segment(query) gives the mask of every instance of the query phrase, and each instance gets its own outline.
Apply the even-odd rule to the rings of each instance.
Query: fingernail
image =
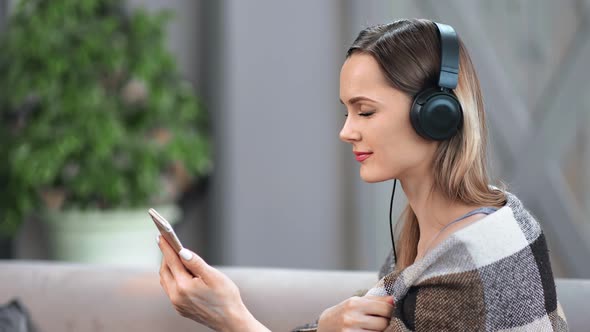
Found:
[[[160,240],[160,236],[162,235],[158,234],[156,237],[156,241],[159,245]]]
[[[179,253],[179,254],[184,260],[189,261],[191,260],[193,256],[192,252],[185,248],[183,248]]]

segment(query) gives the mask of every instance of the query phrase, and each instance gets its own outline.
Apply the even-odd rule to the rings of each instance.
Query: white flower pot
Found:
[[[148,214],[148,207],[136,209],[93,210],[85,211],[70,210],[49,213],[46,217],[46,225],[50,258],[55,260],[64,261],[129,266],[158,266],[161,261],[161,254],[155,240],[158,231]],[[176,223],[180,212],[178,207],[174,205],[155,207],[158,212],[172,224]]]

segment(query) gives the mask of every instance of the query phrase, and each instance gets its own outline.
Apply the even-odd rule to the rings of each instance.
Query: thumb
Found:
[[[201,277],[205,282],[211,278],[211,267],[199,256],[190,250],[183,247],[179,253],[179,255],[184,266],[195,276]]]

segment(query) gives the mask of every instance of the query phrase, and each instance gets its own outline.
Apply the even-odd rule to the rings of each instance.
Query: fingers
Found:
[[[169,270],[176,281],[181,282],[185,282],[193,278],[184,267],[178,255],[165,239],[165,238],[160,236],[158,244],[163,254],[163,260],[169,269]]]
[[[171,271],[166,263],[165,259],[162,259],[162,261],[159,274],[160,274],[160,283],[161,285],[168,297],[170,297],[171,293],[176,291],[176,281],[175,281]]]
[[[389,324],[394,309],[392,296],[365,296],[364,298],[365,302],[361,309],[363,313],[360,326],[370,331],[382,331],[386,329]]]
[[[393,299],[393,296],[389,295],[387,296],[383,296],[366,295],[364,298],[376,301],[379,301],[391,304],[392,306],[394,301]]]
[[[181,250],[180,255],[182,258],[181,262],[192,274],[196,276],[200,276],[205,283],[209,284],[215,280],[214,275],[214,269],[210,266],[199,256],[193,252],[185,248]]]
[[[384,331],[388,326],[390,322],[389,318],[378,317],[374,316],[363,316],[363,320],[361,324],[362,328],[363,327],[362,331]]]
[[[366,314],[371,315],[377,316],[385,318],[391,318],[394,308],[392,304],[393,300],[391,296],[375,297],[377,296],[368,296],[364,298],[369,301],[367,305],[363,306],[363,310]]]

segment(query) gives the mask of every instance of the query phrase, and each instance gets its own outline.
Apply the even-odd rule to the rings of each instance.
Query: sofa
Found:
[[[149,331],[211,331],[193,321],[182,317],[175,312],[159,284],[158,267],[150,268],[105,266],[43,261],[22,261],[0,260],[0,305],[17,297],[27,309],[40,332]],[[243,300],[254,315],[273,331],[287,331],[296,326],[315,320],[323,310],[338,303],[351,296],[356,290],[370,288],[377,280],[377,273],[373,271],[340,271],[267,268],[217,267],[232,279],[240,288]],[[590,280],[572,279],[557,279],[557,292],[572,332],[590,332],[590,311],[586,303],[590,296]]]

